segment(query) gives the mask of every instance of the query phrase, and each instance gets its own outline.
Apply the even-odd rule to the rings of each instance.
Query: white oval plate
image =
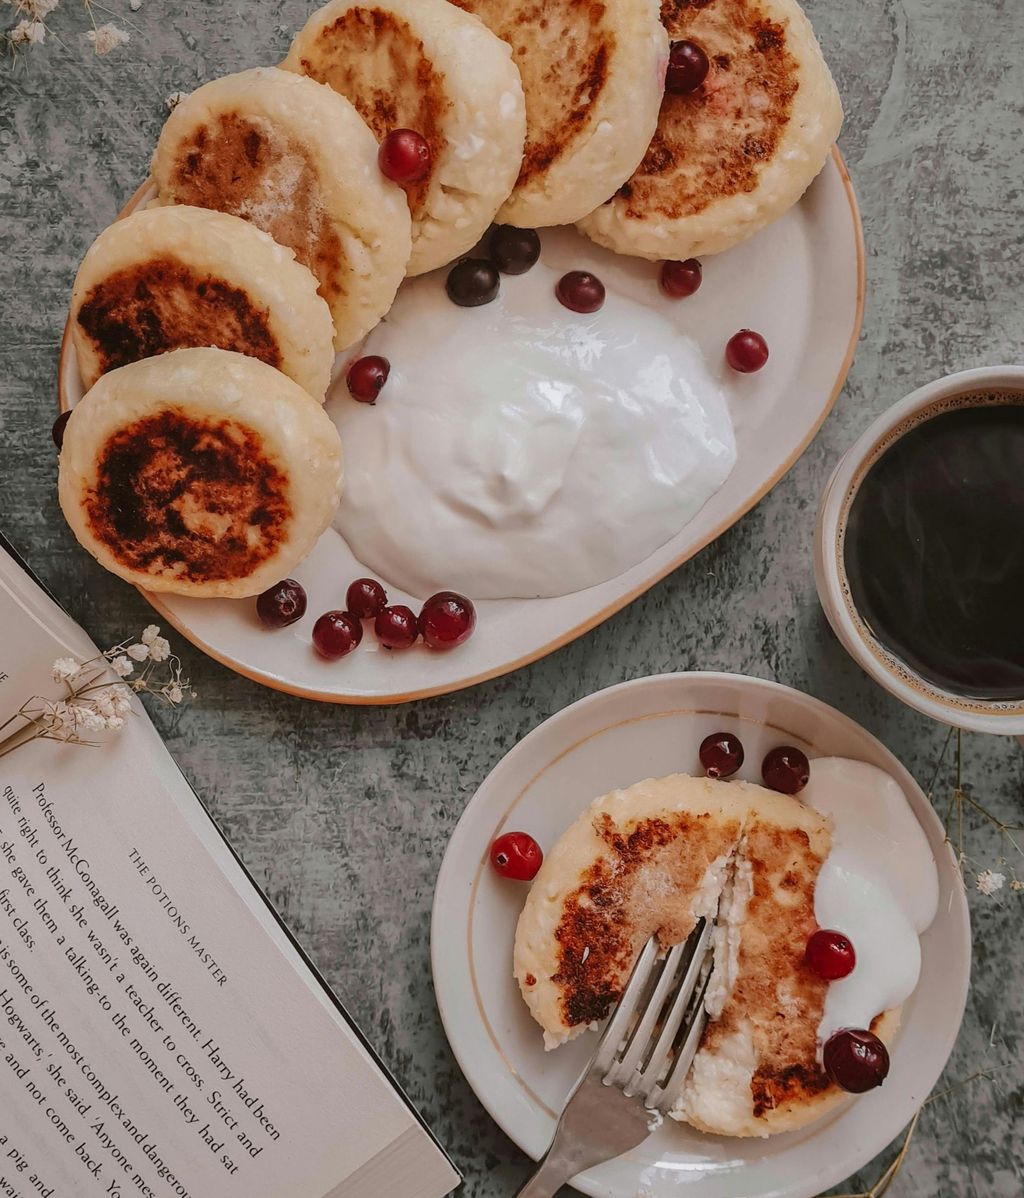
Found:
[[[753,240],[704,262],[704,284],[695,296],[664,308],[700,345],[713,370],[720,372],[736,430],[737,460],[731,476],[691,522],[644,561],[610,582],[559,598],[480,602],[478,632],[467,644],[448,654],[434,654],[422,647],[403,653],[378,652],[370,634],[357,652],[339,663],[326,663],[311,650],[311,627],[321,612],[343,606],[347,583],[366,573],[339,534],[330,528],[295,574],[310,596],[305,618],[284,632],[268,633],[256,621],[253,600],[196,599],[142,592],[162,617],[200,649],[241,674],[276,689],[318,700],[370,704],[399,702],[450,692],[513,670],[555,650],[613,614],[720,535],[765,495],[799,457],[829,412],[845,380],[859,333],[864,300],[864,254],[860,221],[848,174],[836,149],[819,178],[795,207]],[[655,289],[658,265],[611,254],[576,234],[579,254],[565,265],[593,268],[608,286]],[[730,335],[743,326],[763,332],[772,351],[769,365],[757,375],[737,376],[724,364],[723,347]],[[82,392],[74,349],[66,329],[58,377],[62,411],[76,403]],[[124,215],[153,196],[145,185],[126,207]],[[392,601],[418,606],[416,599],[389,587]]]
[[[488,845],[504,830],[525,830],[549,847],[595,796],[646,778],[678,771],[700,773],[696,751],[704,736],[720,728],[736,732],[744,743],[747,761],[739,776],[756,781],[763,753],[779,743],[795,743],[813,757],[839,755],[875,764],[897,779],[928,838],[939,867],[940,895],[937,919],[923,937],[920,985],[903,1009],[903,1023],[893,1048],[891,1073],[882,1089],[851,1101],[813,1126],[760,1141],[708,1136],[669,1120],[635,1151],[580,1175],[573,1186],[594,1198],[784,1198],[811,1198],[855,1172],[884,1148],[912,1118],[937,1081],[955,1041],[965,1005],[970,973],[970,928],[964,889],[940,822],[918,785],[888,750],[857,724],[818,700],[778,684],[744,676],[712,673],[681,673],[646,678],[615,686],[575,703],[540,725],[501,760],[469,803],[452,836],[438,878],[432,914],[432,962],[434,986],[446,1034],[466,1078],[497,1123],[530,1157],[539,1158],[550,1143],[558,1112],[595,1047],[596,1037],[587,1034],[548,1054],[512,976],[512,939],[526,889],[496,877],[487,863]]]

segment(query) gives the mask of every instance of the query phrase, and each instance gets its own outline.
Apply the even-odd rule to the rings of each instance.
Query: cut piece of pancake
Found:
[[[285,248],[247,221],[219,212],[185,205],[140,210],[108,227],[93,244],[80,267],[73,290],[70,320],[83,386],[88,390],[106,371],[179,348],[211,346],[244,353],[277,368],[319,400],[325,395],[334,361],[333,326],[329,309],[317,292],[316,278]]]
[[[705,1131],[734,1136],[764,1136],[804,1125],[847,1096],[829,1081],[819,1064],[817,1039],[828,984],[802,965],[806,941],[816,929],[813,890],[832,841],[827,819],[798,800],[752,784],[675,775],[647,780],[599,798],[558,840],[535,879],[518,924],[513,968],[525,1000],[551,1048],[603,1020],[620,996],[641,948],[654,933],[665,948],[685,940],[701,916],[716,916],[713,970],[705,1003],[710,1017],[700,1048],[673,1115]],[[873,1029],[884,1038],[894,1030],[898,1016],[891,1012]]]
[[[188,348],[139,361],[106,373],[75,408],[66,427],[60,459],[59,496],[64,515],[81,544],[108,570],[145,589],[197,596],[245,596],[258,594],[288,575],[310,550],[336,510],[341,484],[341,445],[336,429],[320,404],[289,378],[257,359],[217,348]]]
[[[351,101],[380,141],[395,128],[410,128],[423,135],[431,149],[431,168],[426,178],[406,186],[413,222],[413,244],[407,273],[417,275],[447,263],[474,247],[513,188],[521,166],[526,125],[522,85],[508,47],[473,17],[444,0],[333,0],[313,15],[296,38],[283,67],[324,82]]]
[[[823,167],[841,126],[842,110],[838,93],[807,18],[794,0],[662,0],[662,17],[671,39],[697,42],[711,60],[707,79],[689,95],[665,94],[657,129],[641,165],[615,196],[578,223],[582,231],[600,244],[618,252],[653,259],[680,259],[719,252],[738,244],[790,209]]]
[[[656,0],[454,0],[460,7],[476,14],[494,33],[509,43],[522,77],[526,100],[527,134],[522,167],[514,192],[498,214],[498,220],[526,228],[572,223],[606,200],[631,174],[643,157],[657,124],[668,51],[667,38],[659,20]]]
[[[286,246],[315,274],[334,321],[336,349],[346,348],[367,333],[389,308],[404,274],[411,246],[409,209],[402,190],[378,171],[376,140],[351,104],[336,92],[305,77],[273,68],[257,68],[209,82],[177,105],[161,132],[152,168],[161,204],[180,204],[215,209],[246,219]]]

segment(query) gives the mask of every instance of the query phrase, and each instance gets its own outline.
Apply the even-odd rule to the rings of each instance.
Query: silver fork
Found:
[[[667,1115],[677,1097],[698,1048],[706,1021],[704,1001],[711,970],[712,920],[701,920],[688,939],[660,958],[656,937],[647,942],[639,957],[624,992],[612,1012],[593,1057],[565,1106],[553,1139],[536,1172],[518,1193],[517,1198],[552,1198],[563,1184],[588,1168],[620,1155],[642,1142],[652,1131],[652,1113]]]

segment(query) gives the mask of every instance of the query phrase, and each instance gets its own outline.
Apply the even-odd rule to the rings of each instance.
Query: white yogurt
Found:
[[[815,892],[815,914],[819,927],[838,930],[851,940],[856,956],[855,970],[845,978],[829,984],[819,1035],[820,1046],[840,1027],[869,1028],[876,1015],[902,1005],[917,986],[921,958],[919,938],[936,916],[939,888],[937,868],[928,841],[896,780],[873,765],[841,758],[822,758],[811,761],[810,781],[800,798],[832,820],[832,849],[819,874]]]
[[[637,564],[677,533],[726,479],[736,459],[733,430],[723,390],[694,343],[667,320],[652,272],[649,305],[609,285],[605,305],[597,314],[578,315],[560,305],[553,292],[561,273],[541,260],[526,275],[502,277],[499,299],[479,308],[457,308],[444,294],[445,270],[405,282],[386,320],[371,333],[361,352],[387,357],[392,372],[376,406],[358,404],[340,384],[327,404],[345,447],[346,483],[335,524],[360,562],[398,588],[420,597],[446,587],[483,599],[559,596],[601,583]]]

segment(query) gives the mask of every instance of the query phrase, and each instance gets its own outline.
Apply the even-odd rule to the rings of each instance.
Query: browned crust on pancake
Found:
[[[223,112],[201,125],[177,149],[163,196],[177,203],[217,210],[245,218],[269,234],[277,243],[291,248],[319,281],[319,293],[333,306],[344,293],[341,278],[346,264],[341,243],[324,205],[318,171],[302,143],[264,119],[255,119],[239,112]]]
[[[690,813],[646,820],[622,831],[605,812],[594,819],[594,830],[609,850],[589,867],[579,887],[566,897],[556,933],[558,970],[550,979],[559,986],[564,1023],[571,1028],[603,1019],[620,996],[636,955],[654,931],[665,948],[683,941],[693,929],[694,920],[655,923],[649,916],[660,913],[650,909],[647,919],[637,917],[636,904],[643,899],[638,893],[639,876],[660,869],[676,894],[692,895],[712,862],[730,852],[740,832],[741,821]]]
[[[571,151],[593,123],[595,109],[606,85],[617,42],[606,18],[607,6],[599,0],[453,0],[458,6],[477,15],[497,36],[510,44],[523,81],[527,120],[527,135],[518,185],[525,183]],[[551,53],[538,52],[538,40],[542,40]]]
[[[198,272],[184,262],[168,256],[135,264],[106,276],[89,291],[78,310],[77,322],[91,342],[97,356],[100,373],[179,348],[211,346],[247,354],[279,369],[281,362],[281,350],[271,331],[269,312],[265,307],[254,303],[249,293],[207,272]]]
[[[754,813],[748,821],[741,853],[752,868],[752,892],[741,937],[737,981],[719,1019],[708,1024],[702,1046],[713,1049],[740,1026],[750,1027],[757,1065],[750,1084],[755,1118],[791,1102],[806,1102],[832,1085],[817,1062],[817,1030],[821,1022],[828,984],[803,965],[806,942],[816,929],[813,893],[823,860],[814,850],[805,830],[763,823]]]
[[[798,85],[799,63],[788,50],[785,25],[772,21],[756,0],[662,0],[661,18],[672,40],[691,40],[702,46],[712,63],[702,87],[690,95],[664,94],[657,131],[639,168],[617,194],[626,201],[625,215],[635,219],[678,219],[698,213],[723,198],[756,190],[764,165],[772,159],[791,116]],[[764,93],[765,107],[756,109],[748,102],[753,93]]]
[[[168,408],[123,427],[111,436],[98,456],[96,482],[83,499],[90,531],[124,567],[143,573],[171,573],[194,584],[244,578],[276,552],[286,536],[291,516],[288,480],[269,458],[259,433],[230,419],[197,419],[180,409]]]
[[[387,10],[370,7],[353,7],[321,31],[316,42],[317,60],[304,55],[300,60],[304,74],[330,86],[351,101],[380,142],[395,128],[410,128],[420,133],[430,146],[432,164],[437,164],[448,143],[441,128],[450,105],[443,77],[426,55],[422,41],[406,22]],[[414,219],[420,213],[434,174],[434,165],[424,179],[404,186]]]

